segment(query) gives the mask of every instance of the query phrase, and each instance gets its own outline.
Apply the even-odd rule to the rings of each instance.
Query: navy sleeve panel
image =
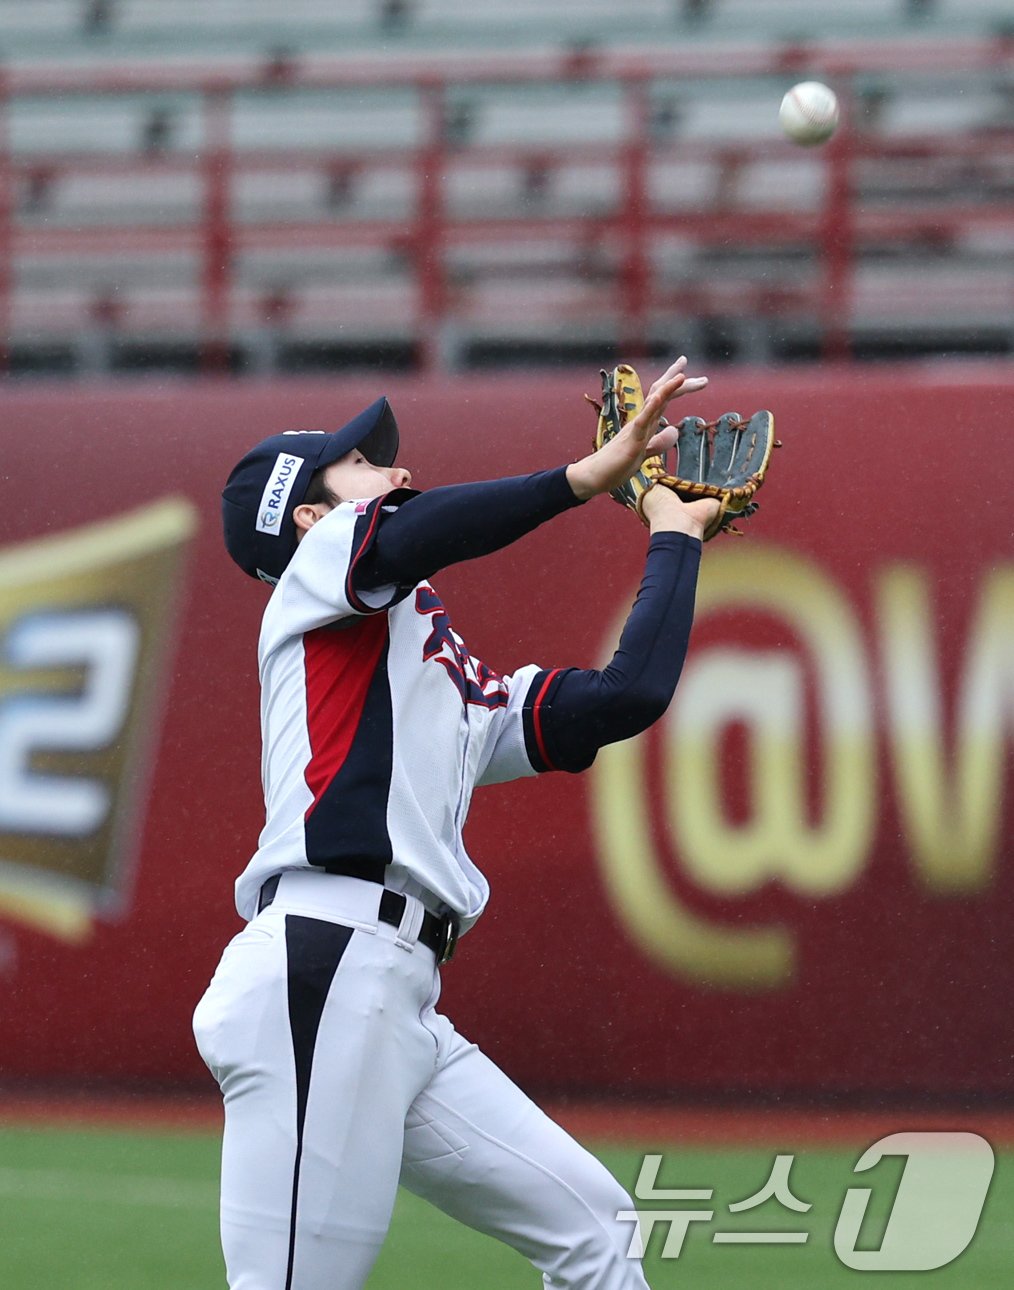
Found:
[[[345,595],[350,605],[360,613],[369,614],[389,608],[415,587],[416,583],[393,579],[383,582],[363,583],[359,570],[370,561],[379,534],[389,520],[408,499],[419,495],[415,490],[397,489],[371,501],[356,518],[353,537],[352,550],[346,575]],[[357,593],[376,589],[383,586],[393,586],[396,593],[382,604],[366,604]]]
[[[363,554],[354,561],[350,584],[360,591],[390,585],[417,585],[448,565],[485,555],[508,545],[561,512],[581,504],[566,479],[566,466],[525,476],[448,486],[413,493],[384,519]]]
[[[663,533],[652,536],[640,589],[611,662],[603,670],[569,668],[541,672],[534,678],[525,703],[523,716],[526,751],[536,771],[563,770],[577,773],[590,767],[600,746],[640,734],[663,715],[672,699],[688,648],[701,552],[701,541],[683,534]]]

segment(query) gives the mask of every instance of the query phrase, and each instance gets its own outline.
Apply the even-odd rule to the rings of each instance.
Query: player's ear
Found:
[[[303,502],[293,510],[293,520],[297,530],[297,538],[307,531],[320,519],[327,513],[328,508],[319,503],[308,504]]]

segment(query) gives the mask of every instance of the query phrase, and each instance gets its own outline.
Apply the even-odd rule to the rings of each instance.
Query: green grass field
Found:
[[[215,1133],[192,1131],[138,1132],[18,1126],[0,1129],[0,1290],[205,1290],[226,1285],[217,1240],[216,1187],[218,1142]],[[795,1195],[814,1204],[808,1215],[794,1216],[774,1202],[732,1217],[724,1206],[756,1193],[770,1176],[775,1149],[682,1148],[655,1142],[645,1147],[603,1148],[599,1153],[626,1186],[633,1187],[644,1149],[664,1155],[658,1186],[715,1188],[715,1220],[709,1226],[692,1227],[678,1261],[659,1258],[664,1232],[656,1231],[644,1265],[654,1290],[692,1286],[697,1290],[780,1290],[796,1286],[812,1290],[884,1282],[885,1274],[846,1269],[834,1257],[831,1236],[846,1186],[859,1185],[850,1172],[860,1150],[798,1149],[790,1180]],[[480,1287],[495,1290],[539,1290],[540,1277],[515,1252],[455,1224],[416,1198],[401,1194],[389,1239],[368,1285],[375,1290],[449,1290]],[[889,1290],[982,1290],[1014,1284],[1014,1155],[997,1153],[997,1168],[980,1226],[970,1248],[953,1264],[936,1272],[888,1274]],[[716,1246],[710,1241],[714,1230],[809,1230],[808,1243],[800,1246]],[[868,1175],[875,1194],[862,1246],[877,1248],[901,1166],[900,1158],[877,1167],[899,1166],[893,1179],[886,1173]]]

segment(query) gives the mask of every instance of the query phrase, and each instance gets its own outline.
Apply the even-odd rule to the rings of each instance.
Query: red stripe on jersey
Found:
[[[545,765],[551,770],[559,769],[552,762],[547,753],[542,732],[541,713],[540,709],[542,702],[551,683],[562,669],[558,668],[552,670],[546,677],[533,706],[532,714],[533,718],[533,725],[538,751]]]
[[[318,628],[303,635],[306,685],[307,722],[311,755],[303,776],[314,798],[304,818],[310,815],[347,758],[360,722],[369,687],[387,639],[388,625],[386,613],[359,620],[346,629]]]

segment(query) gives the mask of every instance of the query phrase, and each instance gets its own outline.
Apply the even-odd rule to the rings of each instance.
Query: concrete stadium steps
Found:
[[[628,0],[619,8],[608,0],[379,0],[290,0],[283,10],[263,0],[53,0],[0,0],[0,27],[7,59],[59,58],[158,57],[177,52],[191,58],[230,51],[251,53],[282,49],[301,52],[435,49],[452,41],[462,46],[545,47],[616,39],[619,18],[629,38],[647,45],[667,40],[720,39],[798,39],[814,30],[814,9],[810,0]],[[987,34],[1010,26],[1012,12],[1004,0],[841,0],[821,8],[819,22],[822,36],[895,37],[963,31]]]
[[[414,278],[397,259],[377,251],[352,263],[346,256],[246,253],[238,258],[228,310],[231,327],[270,326],[325,335],[338,324],[408,335],[420,322],[420,300]],[[78,261],[71,257],[30,261],[21,267],[14,286],[13,333],[36,329],[73,335],[82,325],[134,329],[170,327],[181,335],[200,333],[201,269],[199,256],[178,251],[153,262],[141,256]],[[531,328],[581,322],[584,309],[609,320],[601,302],[615,292],[624,252],[619,242],[580,249],[565,240],[487,248],[454,247],[447,257],[455,327],[509,332],[525,321]],[[1014,283],[1000,269],[1013,248],[1010,239],[997,238],[987,247],[970,248],[966,262],[926,255],[860,263],[851,290],[851,324],[865,326],[890,321],[892,327],[947,331],[960,321],[1014,329]],[[706,313],[759,311],[773,316],[812,313],[818,302],[823,275],[817,262],[802,249],[746,259],[701,256],[694,248],[671,239],[652,258],[654,288],[661,302],[668,294],[699,303]]]
[[[127,169],[82,168],[62,171],[49,153],[35,164],[23,162],[15,188],[18,224],[24,229],[100,228],[105,224],[177,227],[199,223],[206,200],[206,180],[199,169],[152,159]],[[325,162],[292,165],[239,162],[229,180],[229,212],[238,226],[287,221],[325,226],[387,220],[394,238],[419,210],[419,168],[412,162]],[[647,164],[648,209],[654,214],[741,213],[814,215],[824,207],[828,179],[823,163],[809,153],[783,153],[757,159],[736,150],[713,157],[682,158],[678,147],[661,152]],[[449,158],[441,187],[444,214],[450,221],[563,218],[610,219],[621,211],[623,186],[615,162],[571,161],[533,157],[527,162],[492,163],[464,154]],[[915,149],[910,156],[866,158],[857,162],[852,186],[867,210],[903,209],[918,201],[921,209],[945,213],[957,203],[967,202],[970,190],[981,205],[1014,198],[1014,151],[928,158]]]
[[[428,135],[427,111],[419,93],[410,87],[380,87],[352,90],[266,88],[235,93],[228,109],[228,134],[237,153],[275,148],[334,152],[334,162],[394,154],[422,146]],[[9,108],[10,147],[17,158],[43,154],[63,155],[196,156],[206,141],[204,106],[198,93],[168,92],[16,96]],[[454,155],[467,156],[468,149],[580,147],[591,151],[619,146],[633,132],[629,105],[618,86],[607,83],[476,86],[453,88],[447,101],[445,135]],[[869,137],[890,140],[1014,128],[1014,82],[1000,74],[943,78],[900,74],[889,81],[872,77],[861,91],[853,120]],[[674,87],[662,79],[647,82],[651,137],[658,145],[705,142],[749,145],[782,140],[776,116],[785,76],[731,81],[718,76]]]

